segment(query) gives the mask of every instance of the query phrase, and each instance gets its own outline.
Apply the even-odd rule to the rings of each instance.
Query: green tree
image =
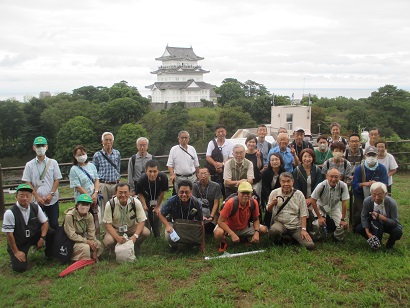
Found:
[[[256,99],[251,103],[251,107],[249,111],[250,114],[255,121],[255,122],[260,124],[265,123],[270,123],[271,121],[271,113],[272,101],[272,97],[267,95],[262,96],[256,97]]]
[[[320,125],[320,130],[321,134],[328,135],[330,134],[327,131],[327,127],[325,123],[326,116],[323,108],[316,106],[312,106],[311,109],[311,132],[314,133],[319,133],[319,123]]]
[[[367,100],[367,102],[371,107],[374,110],[380,111],[383,119],[387,119],[387,123],[384,129],[382,128],[384,136],[387,136],[387,129],[390,128],[400,136],[401,138],[406,139],[410,138],[410,92],[400,89],[392,85],[386,85],[386,86],[379,88],[378,91],[373,92]],[[372,126],[380,126],[378,122],[374,122]]]
[[[215,92],[221,96],[219,97],[218,98],[218,105],[223,106],[230,101],[237,99],[243,98],[245,97],[245,93],[239,82],[225,82],[219,87],[215,88]]]
[[[99,118],[99,106],[87,100],[80,99],[75,101],[60,101],[55,103],[51,106],[44,110],[41,115],[41,119],[44,124],[47,128],[48,136],[54,138],[65,123],[71,119],[77,116],[83,116],[92,120],[95,121]]]
[[[270,92],[267,89],[264,85],[251,80],[247,80],[243,85],[243,87],[245,94],[246,97],[252,97],[254,98],[264,96],[271,96]]]
[[[291,103],[290,97],[288,96],[275,95],[274,100],[274,105],[277,106],[283,106],[290,105]]]
[[[113,125],[124,124],[133,122],[137,122],[142,116],[148,112],[148,107],[149,103],[145,102],[146,99],[141,98],[140,101],[134,99],[130,98],[118,98],[109,102],[106,106],[102,107],[101,114],[102,118],[107,120],[107,122]]]
[[[120,152],[122,157],[129,157],[136,153],[136,140],[140,137],[144,137],[148,138],[147,131],[140,124],[132,123],[128,123],[122,125],[118,131],[115,138],[116,147]]]
[[[10,142],[16,143],[17,139],[20,135],[24,125],[24,115],[22,109],[22,103],[17,102],[13,101],[6,101],[4,102],[0,102],[0,115],[1,113],[0,122],[0,130],[2,138],[2,142],[3,146]]]
[[[238,128],[251,128],[257,126],[256,122],[252,119],[251,115],[243,110],[241,107],[229,107],[222,109],[219,115],[218,123],[222,123],[226,126],[227,130],[234,134]]]
[[[72,160],[72,151],[76,145],[82,145],[86,147],[91,153],[98,149],[99,145],[96,141],[94,130],[94,126],[93,121],[85,117],[81,116],[76,116],[65,123],[59,131],[57,135],[56,142],[56,148],[55,155],[56,159],[60,162],[68,162]]]
[[[109,92],[108,92],[110,100],[113,100],[121,98],[131,98],[136,99],[141,98],[141,96],[137,88],[132,86],[129,86],[127,82],[123,80],[122,82],[116,83],[112,86],[109,88]]]

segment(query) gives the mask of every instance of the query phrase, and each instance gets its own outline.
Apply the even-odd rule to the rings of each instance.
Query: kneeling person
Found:
[[[71,259],[72,261],[83,260],[88,260],[92,259],[97,261],[103,250],[101,242],[96,239],[95,231],[95,227],[93,215],[88,211],[93,202],[92,198],[87,194],[81,194],[78,198],[75,208],[70,208],[65,212],[64,223],[64,230],[68,238],[74,242],[73,253]]]
[[[111,249],[118,243],[122,244],[126,242],[126,239],[122,236],[125,234],[135,243],[135,255],[139,252],[141,244],[150,235],[150,231],[145,226],[145,222],[147,219],[144,210],[140,201],[134,197],[130,197],[130,186],[125,183],[118,183],[115,188],[115,197],[108,201],[106,205],[103,220],[104,221],[107,233],[105,235],[103,242],[106,248]]]
[[[31,186],[27,184],[20,184],[16,190],[16,204],[5,212],[3,221],[2,232],[7,233],[7,250],[10,256],[13,270],[17,272],[22,272],[26,271],[28,265],[27,260],[28,252],[31,246],[36,246],[37,250],[46,246],[45,254],[48,258],[52,258],[52,246],[54,235],[54,230],[49,228],[48,220],[40,206],[34,203],[29,203],[33,198],[32,194],[33,190]],[[48,244],[45,246],[46,240]]]
[[[311,196],[312,200],[312,205],[318,218],[318,222],[319,226],[323,226],[329,232],[333,232],[333,238],[337,241],[343,241],[349,224],[346,222],[347,202],[350,198],[348,190],[347,184],[340,180],[341,178],[341,174],[337,168],[331,168],[326,175],[326,180],[318,184]]]
[[[204,227],[203,218],[202,207],[198,199],[191,195],[193,186],[190,180],[182,180],[177,183],[178,190],[176,195],[169,198],[159,212],[159,218],[165,227],[165,239],[172,249],[177,249],[179,243],[191,245],[195,246],[200,245],[201,252],[205,251]],[[181,223],[181,231],[175,230],[179,223]],[[172,222],[170,222],[166,219],[169,214]],[[174,238],[176,232],[179,237]],[[185,221],[191,221],[196,223],[187,222]],[[189,234],[191,229],[192,233]]]
[[[258,243],[260,239],[260,235],[267,234],[267,226],[260,225],[259,216],[259,206],[256,200],[251,200],[251,197],[253,189],[251,184],[247,182],[241,182],[238,187],[238,196],[229,199],[225,204],[222,210],[221,210],[217,225],[214,231],[214,238],[220,241],[220,253],[225,250],[227,245],[225,239],[225,235],[230,235],[233,242],[237,244],[240,240],[240,237],[246,237],[253,243]]]

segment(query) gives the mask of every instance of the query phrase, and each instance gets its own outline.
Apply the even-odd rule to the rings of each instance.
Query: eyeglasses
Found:
[[[178,137],[181,139],[189,139],[189,137]]]
[[[188,191],[178,191],[178,194],[181,195],[188,195],[192,192]]]

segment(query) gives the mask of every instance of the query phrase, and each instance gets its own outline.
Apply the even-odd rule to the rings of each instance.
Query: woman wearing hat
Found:
[[[95,228],[93,216],[89,211],[90,207],[93,202],[92,198],[87,194],[81,194],[78,198],[75,208],[70,208],[65,212],[64,225],[64,230],[70,240],[74,241],[73,253],[71,259],[72,261],[93,259],[97,261],[100,254],[102,253],[103,249],[101,242],[96,239],[95,232]]]

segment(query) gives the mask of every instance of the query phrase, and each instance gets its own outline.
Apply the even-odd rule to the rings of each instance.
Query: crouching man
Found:
[[[350,198],[348,190],[347,184],[340,180],[341,176],[339,170],[335,168],[331,168],[326,175],[326,180],[318,184],[311,196],[312,200],[312,205],[318,218],[318,224],[323,227],[325,231],[325,236],[328,232],[333,234],[333,239],[339,242],[343,241],[346,235],[348,226],[346,219],[347,205],[347,201]]]
[[[225,235],[229,235],[234,243],[240,242],[240,237],[243,237],[252,243],[259,243],[260,235],[263,235],[267,233],[267,226],[260,225],[259,216],[259,206],[256,200],[251,198],[253,189],[251,184],[248,182],[241,182],[238,187],[238,196],[229,199],[225,204],[222,210],[221,210],[217,225],[214,230],[214,235],[215,239],[220,241],[219,250],[220,252],[224,252],[227,247],[227,243],[225,239]]]
[[[271,192],[266,209],[267,211],[272,213],[272,223],[269,231],[269,235],[273,240],[277,244],[281,243],[283,235],[288,234],[300,244],[310,250],[314,249],[314,244],[306,228],[306,223],[308,212],[305,199],[302,192],[293,188],[294,180],[292,174],[289,172],[282,172],[279,177],[281,188],[276,189]]]
[[[371,185],[370,190],[371,195],[364,200],[361,218],[361,224],[355,227],[355,232],[360,234],[367,239],[369,244],[374,251],[381,247],[382,238],[384,233],[390,234],[390,236],[386,243],[386,249],[392,249],[396,241],[402,237],[402,227],[398,220],[398,207],[396,201],[387,195],[388,193],[387,187],[384,183],[376,182]]]
[[[131,197],[129,184],[125,183],[118,183],[115,188],[115,197],[110,200],[106,203],[103,219],[107,231],[104,238],[103,242],[106,248],[113,249],[116,243],[124,244],[127,240],[122,236],[125,234],[134,242],[135,254],[139,253],[141,244],[150,235],[150,231],[145,226],[145,222],[147,219],[144,210],[140,201],[134,197]]]
[[[54,230],[49,228],[47,218],[39,205],[30,202],[33,198],[32,194],[33,190],[31,186],[27,184],[20,184],[16,190],[16,204],[5,212],[1,231],[7,233],[7,250],[10,256],[11,260],[12,269],[17,272],[23,272],[27,270],[28,263],[27,262],[28,252],[31,246],[35,246],[38,250],[45,247],[45,254],[47,258],[52,258],[52,247],[54,235]]]
[[[171,197],[166,202],[159,212],[159,218],[165,227],[165,239],[172,250],[176,250],[178,248],[178,244],[183,244],[193,246],[200,246],[200,251],[205,252],[204,226],[203,219],[202,207],[198,199],[191,195],[193,186],[190,180],[180,180],[177,184],[177,195]],[[170,221],[167,220],[166,216],[170,216]]]

